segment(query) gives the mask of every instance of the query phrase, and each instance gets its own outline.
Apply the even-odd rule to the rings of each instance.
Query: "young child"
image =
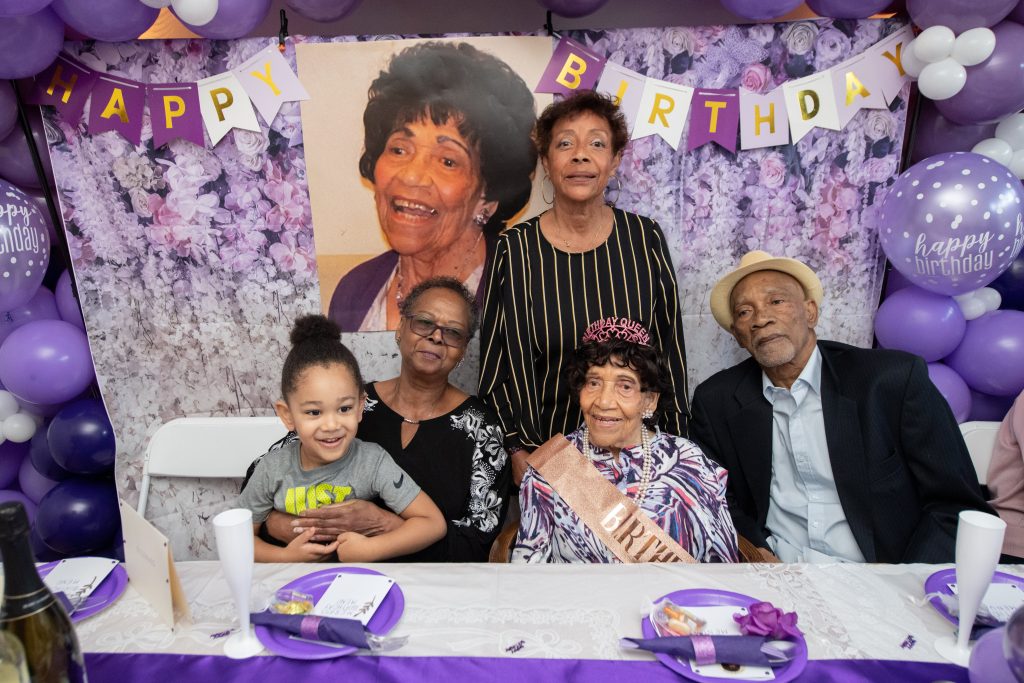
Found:
[[[339,327],[321,315],[299,317],[291,333],[292,348],[282,368],[282,399],[275,403],[276,412],[286,427],[297,433],[299,439],[266,454],[258,464],[248,485],[240,496],[239,505],[253,511],[256,562],[318,561],[335,552],[340,561],[371,562],[419,551],[446,536],[446,522],[437,506],[379,445],[358,440],[356,436],[364,405],[363,383],[357,362],[351,352],[341,343]],[[329,546],[311,542],[312,528],[295,537],[286,547],[276,547],[259,538],[258,529],[273,508],[291,514],[351,499],[372,499],[376,497],[405,521],[397,529],[370,537],[354,532],[344,532]]]

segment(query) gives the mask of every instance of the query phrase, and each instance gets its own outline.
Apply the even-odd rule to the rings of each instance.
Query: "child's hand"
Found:
[[[326,556],[332,554],[338,549],[338,540],[326,545],[310,542],[316,532],[316,528],[310,528],[295,537],[288,545],[286,549],[290,557],[289,561],[296,562],[314,562],[322,560]]]
[[[375,548],[375,544],[373,540],[361,534],[354,532],[344,532],[338,536],[336,543],[338,560],[345,562],[372,562],[379,559]]]

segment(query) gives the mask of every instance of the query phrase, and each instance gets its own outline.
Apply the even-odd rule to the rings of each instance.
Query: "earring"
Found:
[[[474,223],[479,227],[483,228],[487,223],[490,218],[486,212],[482,212],[473,217]]]
[[[642,417],[644,421],[650,421],[653,417],[654,413],[652,409],[648,409],[643,412]]]
[[[545,173],[541,185],[541,195],[542,199],[546,204],[553,205],[554,203],[554,188],[549,176],[547,173]],[[549,199],[546,195],[545,191],[546,189],[546,185],[551,185],[551,198]]]
[[[610,178],[608,187],[606,189],[606,197],[608,204],[614,207],[617,200],[618,200],[621,189],[621,184],[617,175],[614,175]],[[614,197],[608,196],[612,193],[614,193]],[[614,186],[612,186],[612,181],[614,181]]]
[[[459,369],[457,368],[461,367],[465,359],[464,355],[462,359],[461,357],[460,359],[453,368],[453,371]]]

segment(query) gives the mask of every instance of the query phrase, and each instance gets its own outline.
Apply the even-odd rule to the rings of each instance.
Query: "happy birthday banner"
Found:
[[[60,54],[54,64],[35,78],[35,86],[28,100],[31,104],[54,106],[68,123],[77,126],[88,98],[93,97],[87,126],[91,135],[114,130],[136,145],[141,143],[144,108],[149,104],[154,148],[159,147],[176,138],[182,138],[200,146],[204,145],[203,125],[215,146],[232,127],[259,132],[258,111],[268,125],[272,122],[284,102],[310,99],[309,95],[276,47],[272,44],[232,70],[193,83],[145,84],[96,71],[65,54]]]
[[[695,88],[648,77],[606,60],[579,43],[567,38],[560,39],[535,91],[566,95],[575,91],[593,89],[613,97],[625,116],[632,140],[657,134],[674,149],[678,148],[688,120],[687,152],[712,141],[735,154],[738,132],[741,149],[753,149],[797,142],[815,127],[840,131],[860,109],[884,109],[895,99],[903,85],[910,80],[902,65],[903,50],[914,37],[911,27],[907,26],[880,41],[866,51],[827,70],[785,83],[764,95],[742,89],[715,89]]]

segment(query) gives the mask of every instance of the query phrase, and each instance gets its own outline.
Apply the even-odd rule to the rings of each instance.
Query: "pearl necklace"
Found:
[[[643,459],[640,480],[634,500],[639,504],[643,499],[651,479],[653,467],[653,460],[651,449],[650,436],[646,427],[642,425],[641,430],[641,451]],[[593,461],[593,455],[591,449],[589,438],[589,427],[584,423],[582,439],[583,443],[583,453],[588,460]]]

